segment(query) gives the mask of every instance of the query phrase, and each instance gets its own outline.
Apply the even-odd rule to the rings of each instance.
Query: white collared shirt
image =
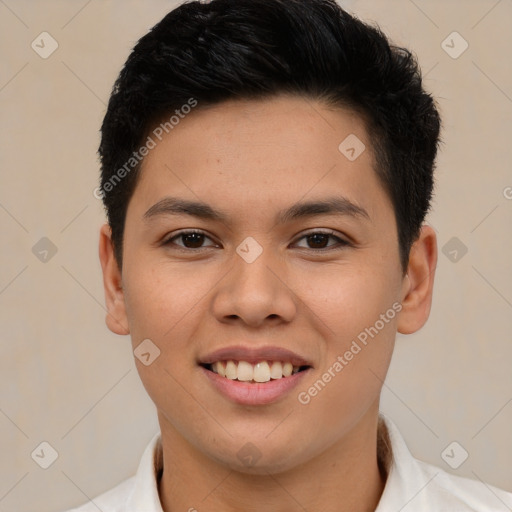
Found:
[[[385,487],[377,508],[375,512],[510,512],[512,508],[512,493],[504,491],[480,482],[450,474],[437,467],[415,459],[407,447],[404,440],[395,424],[381,415],[388,431],[391,451],[391,455]],[[69,512],[155,512],[163,512],[159,497],[157,482],[157,474],[162,468],[162,452],[160,432],[153,437],[143,454],[136,475],[130,478],[82,506]],[[195,505],[200,511],[200,505]]]

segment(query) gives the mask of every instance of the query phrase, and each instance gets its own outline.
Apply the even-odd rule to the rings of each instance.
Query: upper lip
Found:
[[[290,362],[294,366],[312,366],[311,362],[290,350],[275,346],[268,346],[256,348],[239,345],[221,348],[209,353],[204,356],[199,358],[199,364],[205,365],[220,361],[232,360],[235,361],[245,361],[251,364],[255,364],[262,361],[277,361]]]

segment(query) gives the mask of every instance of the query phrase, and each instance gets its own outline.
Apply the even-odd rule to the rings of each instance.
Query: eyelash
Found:
[[[337,246],[332,246],[324,248],[301,248],[317,252],[323,252],[335,250],[339,250],[352,245],[351,243],[335,235],[335,232],[329,231],[316,230],[307,233],[300,237],[297,241],[316,235],[324,235],[334,239],[338,242]],[[198,230],[184,230],[163,241],[162,245],[167,246],[174,245],[179,248],[177,250],[184,252],[192,252],[190,251],[198,252],[212,247],[186,248],[174,244],[173,240],[189,235],[197,234],[205,236],[207,238],[211,239],[205,232]]]

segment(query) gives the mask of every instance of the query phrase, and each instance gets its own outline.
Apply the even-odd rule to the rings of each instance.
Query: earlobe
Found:
[[[398,318],[397,331],[403,334],[410,334],[419,330],[426,322],[429,316],[431,307],[435,272],[437,261],[437,240],[436,235],[432,227],[425,225],[421,228],[420,235],[411,248],[407,273],[403,280],[402,293],[402,309]]]
[[[105,298],[107,310],[106,323],[109,329],[116,334],[123,335],[129,334],[129,329],[127,319],[124,293],[122,285],[121,273],[114,255],[114,250],[111,235],[111,229],[108,224],[104,224],[100,229],[99,246],[99,257],[102,269]]]

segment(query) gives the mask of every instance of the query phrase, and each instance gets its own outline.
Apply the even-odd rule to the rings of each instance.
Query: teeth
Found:
[[[223,362],[218,362],[216,363],[217,367],[217,372],[220,376],[225,377],[226,377],[226,371],[225,366]]]
[[[271,376],[270,373],[270,368],[267,362],[264,361],[255,365],[253,372],[253,381],[261,383],[270,381]]]
[[[253,373],[254,373],[252,365],[244,361],[240,361],[238,364],[237,375],[238,380],[241,381],[249,381],[253,380]]]
[[[287,377],[291,375],[293,371],[293,366],[291,363],[287,362],[283,364],[283,376]]]
[[[226,377],[226,368],[224,363],[220,361],[215,363],[212,366],[212,370],[216,373],[223,377]]]
[[[226,378],[233,380],[237,380],[237,367],[233,361],[229,361],[226,363],[225,374]]]
[[[277,361],[271,362],[263,361],[253,365],[245,361],[236,362],[231,359],[226,362],[220,361],[216,362],[211,365],[211,371],[231,380],[236,380],[244,382],[253,382],[262,383],[290,376],[298,372],[300,368],[299,366],[294,366],[289,362],[281,362]]]
[[[273,379],[277,379],[282,378],[283,375],[282,366],[281,362],[273,362],[270,368],[270,377]]]

